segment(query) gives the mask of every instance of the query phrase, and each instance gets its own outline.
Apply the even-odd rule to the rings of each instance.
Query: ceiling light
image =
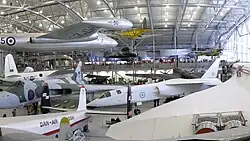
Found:
[[[136,15],[140,17],[141,16],[139,12],[138,14]]]
[[[193,18],[192,16],[190,20],[191,20],[192,22]]]
[[[105,8],[104,12],[106,13],[107,11]]]
[[[167,23],[166,25],[165,23],[164,27],[168,27]]]
[[[101,1],[99,0],[97,1],[97,5],[100,5],[101,3]]]
[[[198,10],[200,7],[201,6],[197,6]]]
[[[168,18],[165,18],[165,21],[168,21]]]
[[[169,5],[166,5],[166,8],[169,8]]]
[[[228,12],[231,8],[227,8]]]
[[[220,12],[220,16],[223,16],[225,14],[222,12]]]
[[[137,0],[137,3],[140,3],[140,0]]]
[[[115,16],[111,15],[109,16],[112,18]]]
[[[42,27],[42,24],[40,22],[39,27]]]
[[[2,0],[2,4],[7,4],[7,1],[6,0]]]
[[[188,23],[188,27],[192,26],[190,25],[192,24]]]
[[[42,14],[43,12],[43,10],[40,10],[39,13]]]
[[[138,10],[138,7],[134,7],[135,10]]]
[[[18,19],[20,17],[16,16],[15,18]]]
[[[0,14],[3,15],[4,13],[2,10]]]
[[[28,21],[28,23],[31,23],[31,21]]]
[[[52,31],[52,29],[53,28],[49,27],[48,31]]]
[[[139,21],[140,23],[144,21],[143,20],[142,17]]]
[[[166,12],[165,15],[168,15],[168,12]]]
[[[61,24],[64,24],[66,22],[63,20],[62,19]]]

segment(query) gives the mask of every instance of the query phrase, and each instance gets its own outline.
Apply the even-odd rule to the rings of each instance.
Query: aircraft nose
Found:
[[[117,47],[118,43],[117,41],[111,38],[110,37],[111,47]]]
[[[21,105],[19,98],[17,95],[6,91],[2,91],[1,93],[0,91],[0,108],[4,109],[7,108],[13,108],[20,107]]]
[[[129,24],[128,22],[129,28],[131,28],[133,27],[133,23],[129,21],[128,20]]]

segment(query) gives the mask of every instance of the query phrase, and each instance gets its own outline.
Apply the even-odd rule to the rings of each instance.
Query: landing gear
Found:
[[[139,115],[141,112],[142,111],[138,109],[134,109],[134,113],[135,115]]]

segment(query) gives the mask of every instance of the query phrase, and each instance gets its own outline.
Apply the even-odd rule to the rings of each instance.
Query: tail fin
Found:
[[[13,57],[11,54],[8,54],[5,58],[5,68],[4,73],[5,77],[7,77],[13,75],[18,75],[18,71]]]
[[[145,29],[147,29],[147,23],[146,16],[143,20],[142,24],[142,28]]]
[[[82,75],[83,77],[81,70],[82,66],[82,62],[80,60],[79,62],[76,69],[75,70],[73,78],[74,82],[75,81],[79,84],[85,84],[83,80],[83,79]]]
[[[80,90],[79,101],[77,111],[87,110],[86,105],[87,100],[86,99],[86,88],[83,86],[81,86]]]
[[[218,57],[210,67],[201,78],[217,78],[219,67],[219,66],[221,59],[219,58]]]

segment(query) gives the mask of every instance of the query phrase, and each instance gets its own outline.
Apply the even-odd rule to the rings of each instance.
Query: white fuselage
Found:
[[[90,116],[86,116],[84,111],[80,111],[76,112],[72,112],[58,113],[51,114],[37,115],[31,116],[11,117],[0,119],[0,126],[2,127],[14,129],[25,131],[38,134],[43,135],[54,137],[59,134],[60,122],[63,117],[68,117],[70,121],[70,128],[73,132],[74,131],[78,129],[82,130],[84,126],[88,124],[88,119],[89,121]],[[10,131],[7,131],[10,133],[11,129]],[[16,134],[16,130],[15,131]]]
[[[142,102],[149,101],[156,99],[158,99],[161,97],[167,97],[171,96],[186,95],[202,90],[218,85],[222,83],[219,79],[172,79],[170,80],[157,83],[141,85],[132,86],[131,88],[132,96],[132,103]],[[120,89],[112,90],[103,94],[100,98],[96,99],[86,105],[95,107],[110,106],[123,105],[127,103],[127,88],[124,88]],[[182,82],[186,83],[186,84],[180,85],[167,85],[172,83],[174,82],[175,84],[176,82],[180,83]],[[193,84],[198,81],[202,81],[204,83],[202,84]],[[189,85],[187,82],[188,81]]]
[[[15,33],[17,34],[5,34],[0,36],[0,39],[4,40],[4,42],[0,44],[0,49],[7,50],[25,51],[30,52],[68,52],[77,51],[94,50],[110,48],[116,47],[118,45],[117,41],[113,40],[113,39],[108,37],[104,34],[98,33],[98,38],[94,40],[88,41],[71,42],[55,43],[50,43],[38,44],[30,43],[30,37],[36,38],[42,35],[44,35],[44,33],[31,33],[21,34]],[[6,43],[7,41],[5,40],[9,37],[13,37],[15,41],[15,44],[11,46]]]

